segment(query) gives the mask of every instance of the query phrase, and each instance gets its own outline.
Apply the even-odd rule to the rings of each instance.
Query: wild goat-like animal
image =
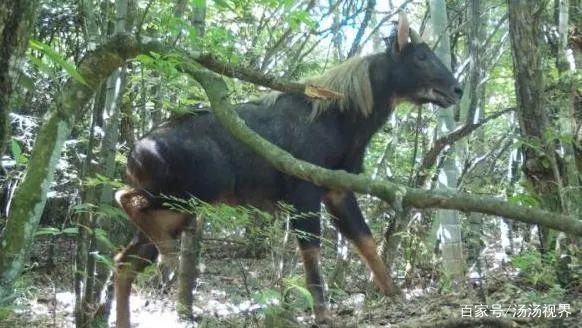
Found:
[[[133,188],[118,191],[116,198],[138,230],[137,236],[116,258],[117,328],[129,327],[129,299],[132,282],[139,273],[160,254],[166,256],[173,252],[173,242],[180,234],[189,219],[188,215],[165,208],[160,196],[195,197],[207,203],[249,204],[263,209],[282,201],[292,205],[303,218],[292,222],[292,228],[301,236],[309,236],[313,238],[297,238],[305,271],[306,283],[313,297],[316,321],[328,321],[320,269],[320,208],[322,201],[334,218],[333,223],[353,245],[372,272],[375,284],[385,295],[393,295],[396,290],[376,249],[376,245],[352,192],[343,190],[330,190],[280,172],[230,135],[210,113],[196,117],[191,116],[172,121],[155,129],[136,143],[128,158],[127,175]],[[312,78],[308,83],[330,89],[343,94],[343,99],[330,101],[311,99],[302,94],[284,93],[255,102],[240,104],[237,111],[250,127],[265,138],[299,158],[329,169],[361,173],[365,149],[372,136],[385,123],[397,101],[405,100],[420,104],[429,102],[446,108],[461,99],[462,91],[453,75],[409,26],[405,16],[401,15],[398,27],[389,40],[386,52],[349,60],[319,77]]]

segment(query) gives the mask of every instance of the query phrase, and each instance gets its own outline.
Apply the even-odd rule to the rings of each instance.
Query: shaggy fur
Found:
[[[336,108],[343,112],[347,110],[357,110],[366,118],[372,113],[374,104],[373,99],[373,93],[369,73],[370,56],[364,57],[356,57],[352,58],[321,75],[304,79],[302,82],[311,85],[328,89],[342,94],[344,97],[337,100],[313,100],[312,105],[313,109],[309,118],[313,120],[324,112],[332,108]],[[274,104],[282,93],[280,92],[271,92],[263,97],[260,102],[266,106],[270,106]]]

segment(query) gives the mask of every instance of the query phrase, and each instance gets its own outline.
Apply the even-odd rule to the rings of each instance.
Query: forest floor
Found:
[[[486,304],[478,296],[480,288],[471,287],[455,292],[439,290],[433,286],[405,288],[403,300],[384,299],[374,291],[368,279],[367,271],[361,264],[349,265],[343,290],[330,290],[334,300],[330,306],[334,321],[329,326],[340,327],[582,327],[582,294],[570,292],[553,298],[550,291],[542,294],[525,285],[511,266],[490,265],[485,286],[481,291],[487,298]],[[179,322],[175,309],[175,287],[164,292],[160,290],[155,268],[141,276],[134,289],[131,301],[133,327],[163,327],[313,327],[314,323],[300,286],[301,276],[300,266],[295,260],[285,265],[291,268],[282,289],[277,281],[272,258],[253,259],[245,258],[231,244],[230,248],[210,246],[204,258],[202,272],[195,291],[194,313],[198,320],[193,323]],[[74,327],[74,305],[73,276],[74,238],[50,237],[35,243],[31,265],[20,281],[19,298],[8,314],[0,315],[0,327]],[[541,320],[532,307],[536,304],[554,304],[556,318],[543,318],[551,315],[550,308],[539,307]],[[286,294],[287,307],[276,303],[282,292]],[[559,304],[569,304],[568,317],[564,311],[558,315]],[[530,307],[530,312],[519,315],[520,306]],[[480,316],[478,310],[486,308],[488,316]],[[114,325],[116,315],[112,314],[108,323]]]

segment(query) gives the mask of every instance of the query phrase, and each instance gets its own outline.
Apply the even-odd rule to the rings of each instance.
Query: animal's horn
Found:
[[[404,12],[400,12],[399,14],[398,31],[397,37],[398,45],[398,50],[400,51],[408,44],[409,32],[410,30],[408,20],[406,15]]]

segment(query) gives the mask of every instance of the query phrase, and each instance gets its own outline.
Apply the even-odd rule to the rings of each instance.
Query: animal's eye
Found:
[[[419,52],[417,55],[417,59],[421,61],[422,61],[426,60],[427,56],[428,55],[424,52]]]

